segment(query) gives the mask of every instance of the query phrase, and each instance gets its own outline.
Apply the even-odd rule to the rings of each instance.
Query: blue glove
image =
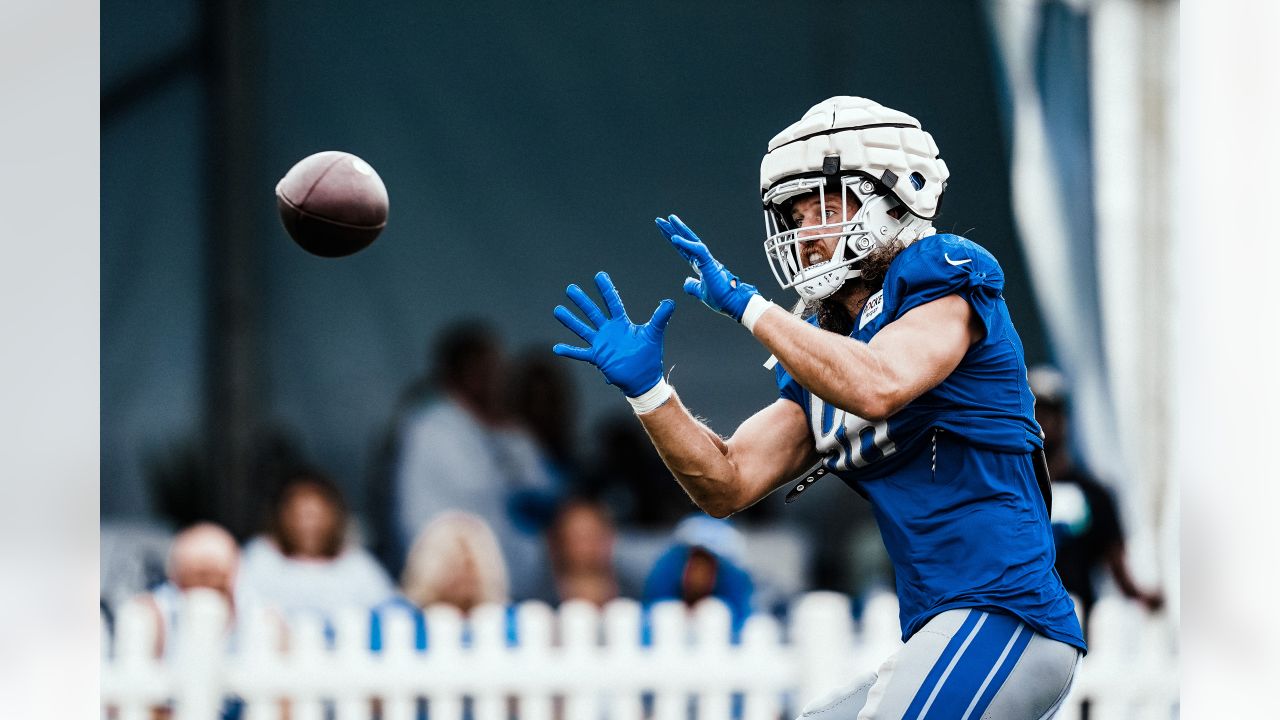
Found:
[[[663,376],[663,332],[676,306],[671,299],[663,299],[647,324],[634,325],[628,317],[620,297],[608,274],[602,271],[594,277],[609,314],[608,319],[579,286],[571,283],[565,292],[591,324],[585,323],[563,305],[555,306],[554,315],[564,325],[589,344],[586,348],[559,343],[552,348],[557,355],[591,363],[601,371],[607,383],[619,387],[628,397],[638,397],[658,384]]]
[[[704,243],[674,214],[667,220],[656,218],[655,223],[684,259],[689,262],[699,277],[685,279],[684,292],[698,298],[710,308],[741,322],[743,314],[752,296],[760,294],[755,286],[741,281],[722,264],[713,257]]]

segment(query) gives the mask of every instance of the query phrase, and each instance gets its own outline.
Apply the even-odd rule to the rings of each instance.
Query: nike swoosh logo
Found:
[[[950,259],[947,253],[944,253],[944,257],[949,264],[954,266],[958,266],[967,263],[971,262],[971,258],[967,258],[959,261],[954,261]]]

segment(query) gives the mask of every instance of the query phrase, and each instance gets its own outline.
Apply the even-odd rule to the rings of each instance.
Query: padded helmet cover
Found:
[[[888,188],[913,215],[927,220],[936,217],[949,172],[931,135],[923,130],[917,118],[861,97],[837,96],[823,101],[809,109],[801,119],[778,134],[771,140],[761,164],[760,187],[762,196],[780,181],[809,174],[822,175],[827,158],[839,157],[839,176],[856,171],[884,181]],[[833,169],[828,162],[827,175]]]

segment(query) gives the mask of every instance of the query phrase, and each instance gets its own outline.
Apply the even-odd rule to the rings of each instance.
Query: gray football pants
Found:
[[[878,669],[809,703],[802,711],[799,720],[1041,720],[1053,717],[1066,697],[1082,656],[1079,649],[1037,634],[1014,616],[972,609],[946,611],[933,618]]]

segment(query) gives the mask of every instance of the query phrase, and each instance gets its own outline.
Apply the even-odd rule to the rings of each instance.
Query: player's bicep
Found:
[[[940,383],[958,366],[973,343],[980,340],[985,329],[967,301],[958,295],[948,295],[912,309],[883,328],[869,343],[883,364],[883,371],[890,380],[886,384],[888,416]]]
[[[780,398],[742,423],[727,443],[728,451],[727,456],[736,469],[740,490],[738,509],[747,507],[796,477],[818,460],[807,418],[799,405],[788,399]]]

